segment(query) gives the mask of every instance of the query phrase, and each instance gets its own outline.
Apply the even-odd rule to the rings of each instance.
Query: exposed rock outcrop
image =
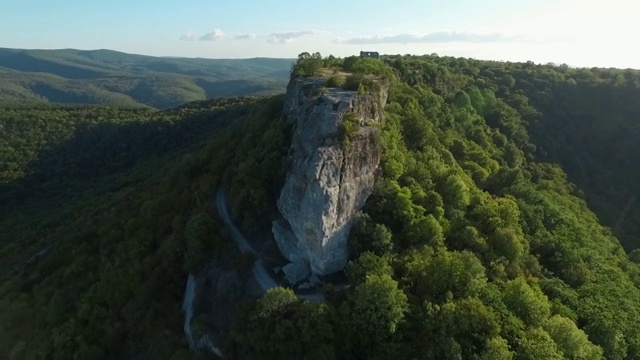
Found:
[[[290,168],[277,205],[283,219],[275,222],[272,229],[281,253],[293,263],[283,268],[290,283],[295,284],[312,275],[325,275],[343,269],[348,259],[347,238],[355,215],[362,207],[372,191],[377,174],[381,153],[377,124],[382,123],[384,119],[383,108],[387,98],[387,88],[381,83],[380,90],[363,92],[345,91],[338,88],[324,89],[322,78],[299,78],[291,80],[286,93],[283,114],[284,120],[294,125],[295,129],[289,154]],[[347,117],[358,123],[348,141],[344,141],[344,128],[340,125]]]

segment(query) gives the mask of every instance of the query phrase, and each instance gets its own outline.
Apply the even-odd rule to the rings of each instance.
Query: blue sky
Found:
[[[46,48],[109,49],[149,55],[217,58],[278,57],[293,57],[304,51],[347,56],[362,50],[372,50],[390,54],[438,54],[483,59],[566,63],[573,66],[640,67],[640,52],[635,49],[640,28],[636,16],[640,11],[640,1],[630,0],[510,0],[392,0],[294,0],[207,0],[101,0],[2,0],[0,7],[0,47],[25,48]]]

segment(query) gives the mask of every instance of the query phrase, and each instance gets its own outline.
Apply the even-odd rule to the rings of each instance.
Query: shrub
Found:
[[[357,132],[359,128],[359,119],[356,113],[351,112],[345,114],[342,122],[340,122],[338,132],[338,137],[343,145],[349,145],[351,141]]]
[[[346,80],[345,76],[341,75],[333,75],[326,80],[325,85],[326,87],[330,88],[341,87],[345,84]]]
[[[356,91],[364,80],[364,75],[360,74],[354,74],[347,77],[346,78],[343,87],[345,90]]]
[[[343,86],[342,87],[343,89],[351,91],[358,91],[359,94],[369,91],[380,91],[381,87],[377,80],[362,74],[358,73],[357,74],[353,74],[347,77]]]

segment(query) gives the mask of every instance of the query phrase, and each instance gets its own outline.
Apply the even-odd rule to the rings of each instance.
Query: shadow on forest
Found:
[[[112,182],[114,174],[124,175],[142,161],[149,160],[190,145],[229,125],[237,119],[247,115],[251,108],[244,105],[249,101],[237,101],[227,106],[210,110],[203,107],[212,102],[201,102],[155,114],[155,119],[120,123],[106,122],[95,124],[78,124],[71,138],[63,142],[45,147],[39,151],[37,159],[27,165],[25,176],[12,182],[0,185],[0,203],[5,205],[0,208],[0,212],[9,211],[31,199],[37,199],[38,205],[71,198],[79,192],[90,190],[97,191],[96,184],[108,191],[115,191],[128,185],[127,176],[119,176],[116,182]]]

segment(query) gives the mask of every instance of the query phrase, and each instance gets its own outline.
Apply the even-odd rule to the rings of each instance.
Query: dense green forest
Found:
[[[561,66],[495,62],[436,56],[387,56],[381,61],[353,57],[342,59],[304,53],[293,70],[293,76],[327,76],[327,86],[342,86],[364,92],[385,80],[390,86],[385,125],[379,130],[383,152],[382,173],[350,237],[351,261],[344,273],[352,287],[340,292],[325,285],[327,300],[319,304],[301,300],[289,289],[275,288],[256,301],[240,304],[231,330],[224,336],[225,357],[246,359],[640,359],[640,274],[638,244],[636,192],[638,151],[634,149],[640,112],[633,100],[640,94],[640,72],[631,70],[577,69]],[[14,359],[205,358],[209,355],[189,352],[182,331],[180,306],[187,275],[232,246],[210,202],[218,186],[229,188],[235,215],[245,220],[269,219],[283,179],[291,131],[281,120],[282,96],[259,98],[237,98],[198,102],[165,111],[95,107],[4,107],[0,113],[0,227],[3,238],[0,247],[0,357]]]
[[[0,104],[9,102],[32,103],[99,104],[122,107],[134,107],[147,106],[164,109],[180,105],[187,102],[217,97],[261,95],[283,92],[293,60],[264,58],[244,59],[202,59],[158,57],[128,54],[109,50],[84,51],[71,49],[57,50],[25,50],[0,48]]]

